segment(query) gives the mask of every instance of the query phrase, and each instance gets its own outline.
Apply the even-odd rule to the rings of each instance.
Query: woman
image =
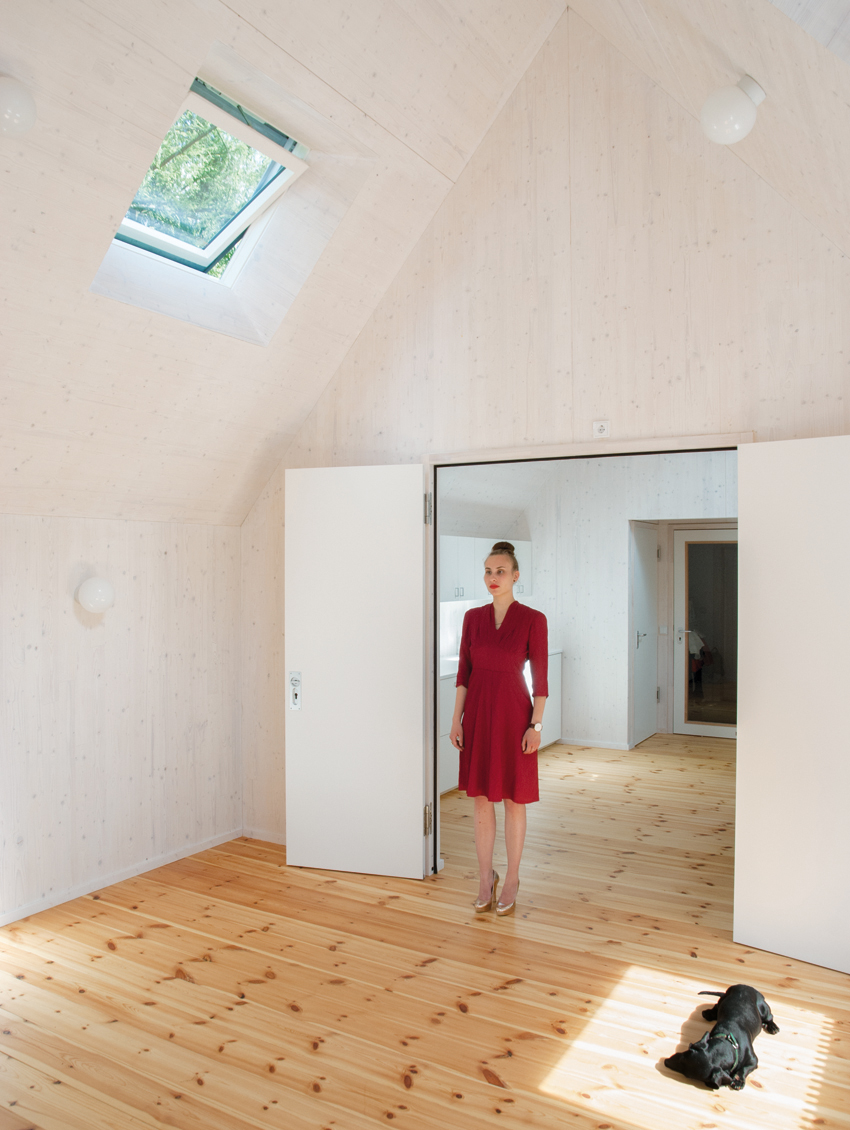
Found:
[[[502,915],[514,913],[519,882],[519,868],[526,831],[526,804],[538,800],[537,758],[547,687],[548,646],[546,616],[514,600],[513,588],[520,575],[513,544],[498,541],[485,561],[485,582],[492,597],[492,604],[469,610],[463,620],[456,697],[450,740],[460,753],[459,787],[475,800],[475,839],[480,875],[479,895],[474,907],[477,914],[490,910],[497,896],[499,875],[491,868],[496,831],[495,802],[504,801],[507,872],[495,913]],[[522,669],[530,659],[534,698],[531,702]]]

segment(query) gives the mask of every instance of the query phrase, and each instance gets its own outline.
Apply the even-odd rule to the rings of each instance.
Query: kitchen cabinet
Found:
[[[456,694],[456,673],[440,678],[439,683],[438,714],[438,793],[442,793],[458,788],[459,760],[459,753],[450,742],[449,738]]]
[[[486,598],[486,590],[483,584],[483,565],[475,558],[475,539],[448,535],[440,535],[439,570],[439,583],[440,599],[443,603],[448,601],[482,599]]]

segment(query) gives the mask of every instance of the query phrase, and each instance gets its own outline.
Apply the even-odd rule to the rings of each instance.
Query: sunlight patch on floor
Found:
[[[700,990],[726,988],[712,983],[711,978],[686,979],[633,965],[608,997],[599,1003],[588,997],[590,1018],[540,1085],[541,1092],[638,1130],[657,1130],[659,1125],[737,1130],[766,1130],[795,1118],[800,1129],[819,1125],[850,1126],[850,1116],[824,1107],[820,1091],[834,1023],[822,1014],[767,996],[781,1032],[774,1037],[761,1032],[755,1045],[760,1064],[740,1093],[725,1088],[714,1092],[672,1073],[663,1067],[663,1059],[698,1039],[710,1025],[697,1011],[711,1006],[711,999],[698,996]],[[695,1107],[703,1117],[694,1122]]]

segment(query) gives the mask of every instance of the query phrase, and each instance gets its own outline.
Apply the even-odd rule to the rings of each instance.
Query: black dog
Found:
[[[703,1011],[702,1015],[707,1020],[717,1020],[717,1024],[696,1043],[691,1043],[688,1049],[664,1060],[665,1066],[691,1079],[703,1081],[708,1088],[715,1090],[725,1085],[737,1091],[744,1087],[747,1076],[758,1067],[758,1061],[752,1043],[762,1028],[771,1035],[779,1032],[769,1007],[761,993],[746,984],[732,985],[723,993],[704,991],[699,995],[715,995],[720,998],[715,1006]]]

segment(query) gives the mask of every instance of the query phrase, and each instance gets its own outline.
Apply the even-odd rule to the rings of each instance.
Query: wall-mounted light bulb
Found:
[[[765,92],[754,79],[746,74],[736,86],[723,87],[711,94],[706,100],[702,108],[700,120],[703,131],[709,139],[719,144],[732,144],[747,136],[755,124],[758,106],[766,97]]]
[[[113,605],[115,596],[114,589],[111,583],[103,578],[97,577],[92,577],[83,582],[79,587],[76,593],[76,599],[84,609],[92,613],[102,613]]]
[[[24,85],[12,77],[0,75],[0,134],[7,136],[19,136],[29,131],[35,123],[37,115],[36,105],[31,95]]]

